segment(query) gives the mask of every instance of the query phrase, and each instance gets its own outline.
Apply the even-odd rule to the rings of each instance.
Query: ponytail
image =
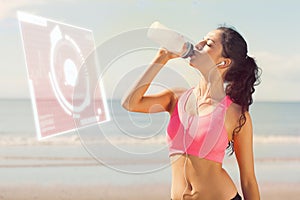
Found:
[[[238,104],[243,107],[242,111],[244,112],[249,110],[249,106],[253,103],[252,95],[256,89],[253,87],[259,84],[259,69],[255,61],[252,57],[247,56],[243,62],[239,64],[235,63],[231,66],[229,70],[227,71],[224,79],[228,82],[228,84],[226,88],[226,94],[230,96],[233,102],[237,103]]]
[[[239,104],[242,108],[240,117],[238,122],[238,126],[233,130],[233,135],[237,134],[245,123],[246,122],[245,111],[249,111],[249,107],[253,102],[252,94],[256,91],[254,87],[260,83],[259,76],[260,76],[259,69],[255,61],[251,56],[247,56],[241,66],[234,64],[227,72],[225,76],[225,81],[229,82],[226,88],[226,94],[229,95],[233,102]]]
[[[247,55],[247,46],[246,42],[243,38],[238,32],[231,28],[225,27],[219,27],[218,30],[222,30],[222,36],[223,56],[232,60],[232,62],[229,68],[225,74],[224,81],[228,83],[225,89],[226,94],[230,97],[233,102],[241,106],[241,114],[238,123],[237,127],[234,128],[233,133],[233,138],[241,129],[246,122],[245,112],[249,111],[249,107],[253,102],[252,94],[253,94],[255,90],[254,86],[257,86],[260,82],[260,69],[253,58]],[[232,150],[230,154],[232,154],[234,150],[233,147],[233,141],[229,142],[229,146]]]

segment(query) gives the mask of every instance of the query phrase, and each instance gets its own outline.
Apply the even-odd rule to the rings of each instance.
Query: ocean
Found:
[[[70,185],[93,184],[108,185],[112,187],[122,185],[147,184],[160,185],[164,183],[169,187],[171,180],[171,174],[165,137],[165,130],[168,120],[167,113],[153,114],[130,113],[121,108],[119,100],[109,101],[109,105],[112,121],[97,126],[68,133],[52,138],[39,141],[36,138],[32,109],[30,100],[18,99],[9,100],[0,100],[0,185],[15,184],[19,186],[31,184],[35,185],[72,184]],[[255,102],[251,107],[250,112],[253,120],[255,167],[258,181],[264,183],[300,183],[300,102]],[[233,156],[225,156],[224,166],[235,182],[239,185],[239,177],[237,164]]]
[[[269,143],[278,140],[281,142],[297,142],[300,135],[300,102],[255,102],[250,108],[250,113],[252,118],[254,135],[259,143],[262,142]],[[29,139],[30,138],[36,140],[35,129],[31,101],[27,99],[7,99],[3,100],[0,100],[0,109],[1,113],[0,118],[0,136],[3,138],[9,138],[16,142],[25,138]],[[153,130],[163,132],[168,122],[168,118],[166,114],[151,114],[129,113],[122,108],[119,100],[108,101],[108,105],[113,123],[120,131],[116,131],[112,132],[110,127],[106,130],[112,134],[116,135],[129,132],[137,137],[146,138],[146,139],[155,134]],[[1,145],[10,145],[10,143],[4,143],[2,140]],[[146,132],[138,129],[146,129]]]

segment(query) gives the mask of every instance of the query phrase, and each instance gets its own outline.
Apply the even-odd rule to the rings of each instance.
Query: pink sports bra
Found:
[[[228,137],[226,129],[224,125],[225,117],[226,112],[232,101],[229,96],[225,96],[217,105],[212,112],[206,115],[200,116],[188,114],[185,110],[185,105],[189,96],[193,90],[191,88],[184,93],[178,100],[175,107],[170,119],[167,129],[167,139],[169,147],[169,155],[178,154],[187,154],[192,155],[209,160],[217,162],[222,163],[225,153],[226,148],[228,144]]]

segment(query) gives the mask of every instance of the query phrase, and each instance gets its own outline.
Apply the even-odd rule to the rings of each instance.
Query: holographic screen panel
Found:
[[[104,88],[102,83],[99,79],[99,70],[97,67],[97,60],[94,52],[95,48],[95,44],[92,31],[82,28],[22,12],[18,12],[18,17],[25,56],[29,86],[37,135],[38,139],[42,139],[93,125],[96,125],[110,120]]]

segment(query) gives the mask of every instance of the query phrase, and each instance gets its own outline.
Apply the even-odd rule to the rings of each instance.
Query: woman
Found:
[[[167,90],[155,95],[144,95],[156,75],[169,60],[179,56],[164,49],[160,49],[153,61],[139,80],[122,102],[123,107],[129,111],[146,113],[167,111],[170,115],[170,120],[168,128],[168,139],[172,169],[172,178],[171,199],[176,200],[182,199],[191,200],[220,200],[241,199],[237,189],[232,180],[222,167],[222,163],[226,149],[229,145],[235,153],[240,173],[240,178],[244,199],[251,200],[260,199],[258,187],[254,170],[252,127],[251,118],[248,110],[252,100],[252,94],[259,77],[259,71],[254,59],[247,55],[247,44],[241,35],[232,28],[221,27],[208,33],[206,37],[196,45],[190,60],[190,65],[201,72],[202,79],[197,86],[185,91],[177,89]]]

